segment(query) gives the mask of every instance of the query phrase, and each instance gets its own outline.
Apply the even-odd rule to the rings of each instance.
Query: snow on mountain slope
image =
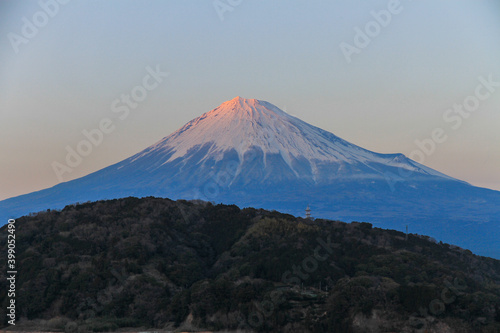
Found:
[[[407,158],[401,154],[377,154],[350,143],[326,131],[306,123],[299,119],[289,115],[272,104],[264,101],[237,97],[222,104],[218,107],[189,122],[177,131],[128,160],[129,164],[155,156],[169,157],[160,163],[150,163],[157,168],[183,157],[190,151],[199,147],[210,146],[204,157],[197,163],[202,163],[211,157],[216,162],[223,159],[227,151],[236,150],[241,168],[246,152],[257,148],[261,151],[265,168],[269,157],[278,155],[286,164],[292,173],[298,178],[311,176],[315,182],[335,177],[335,170],[344,177],[382,177],[388,172],[386,167],[399,168],[418,174],[454,179]],[[296,161],[301,161],[302,168],[297,169]],[[325,165],[329,165],[328,174],[324,173]],[[303,174],[305,169],[310,169],[310,175]],[[332,164],[336,165],[333,169]]]

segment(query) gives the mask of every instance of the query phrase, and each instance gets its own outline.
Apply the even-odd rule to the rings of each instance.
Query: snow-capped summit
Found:
[[[131,163],[161,154],[164,158],[161,163],[153,163],[156,169],[203,148],[204,152],[197,164],[210,163],[224,159],[225,154],[235,152],[238,157],[235,161],[239,165],[237,177],[245,167],[245,156],[250,150],[262,157],[251,161],[253,163],[263,163],[265,169],[269,158],[283,166],[292,178],[303,179],[311,179],[316,182],[340,177],[365,178],[382,178],[394,168],[401,168],[418,174],[449,178],[445,175],[417,163],[400,154],[377,154],[350,143],[328,132],[316,127],[288,114],[269,102],[238,97],[223,103],[218,107],[192,120],[175,132],[132,158]],[[269,174],[265,178],[269,179],[273,176]],[[278,178],[283,178],[281,173]]]

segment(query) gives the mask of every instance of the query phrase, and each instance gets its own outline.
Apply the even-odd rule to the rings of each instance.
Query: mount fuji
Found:
[[[78,179],[59,184],[51,188],[0,201],[1,218],[10,218],[50,208],[59,209],[70,203],[135,196],[157,196],[175,199],[198,199],[278,210],[296,215],[303,215],[305,207],[310,205],[313,216],[348,221],[367,221],[378,227],[404,230],[408,225],[410,232],[429,235],[439,240],[472,250],[477,254],[500,258],[500,192],[476,187],[427,167],[399,154],[380,154],[362,148],[288,114],[268,102],[237,97],[192,120],[175,132],[135,155],[118,163]]]

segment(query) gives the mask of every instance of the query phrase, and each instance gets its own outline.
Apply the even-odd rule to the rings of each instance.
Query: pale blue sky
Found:
[[[220,18],[212,1],[84,1],[72,0],[56,9],[53,17],[43,13],[41,5],[55,1],[0,1],[0,199],[22,194],[52,186],[60,181],[51,167],[54,160],[64,164],[67,146],[75,148],[84,137],[81,131],[95,129],[103,118],[110,118],[116,127],[79,165],[63,176],[64,181],[80,177],[126,158],[166,136],[193,118],[236,96],[266,100],[308,122],[373,151],[385,153],[401,152],[408,156],[418,148],[415,141],[430,138],[434,128],[442,128],[448,137],[422,162],[432,168],[476,185],[500,190],[500,86],[496,88],[456,130],[442,118],[446,110],[474,95],[481,76],[500,82],[500,6],[497,1],[401,1],[390,22],[371,37],[371,41],[347,62],[339,45],[344,42],[354,45],[356,26],[363,30],[374,18],[370,11],[387,10],[392,1],[288,1],[222,0],[218,3],[236,3]],[[142,83],[148,67],[158,67],[170,74],[122,121],[111,107],[113,101]],[[38,32],[13,48],[12,35],[23,37],[25,19],[32,23],[40,19]]]

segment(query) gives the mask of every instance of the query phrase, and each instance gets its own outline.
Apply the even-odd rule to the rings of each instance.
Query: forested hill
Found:
[[[68,206],[61,211],[49,211],[17,219],[15,223],[17,275],[16,286],[16,327],[32,328],[73,332],[123,330],[127,327],[194,330],[199,329],[274,332],[500,332],[500,261],[474,255],[469,251],[448,244],[438,243],[428,237],[398,232],[374,228],[368,223],[348,223],[324,220],[307,220],[273,211],[197,202],[177,201],[150,197],[141,199],[129,198]],[[6,261],[2,259],[0,274],[0,302],[3,309],[9,304]],[[7,225],[1,228],[0,246],[7,250]],[[3,316],[3,326],[7,326],[8,317]]]

